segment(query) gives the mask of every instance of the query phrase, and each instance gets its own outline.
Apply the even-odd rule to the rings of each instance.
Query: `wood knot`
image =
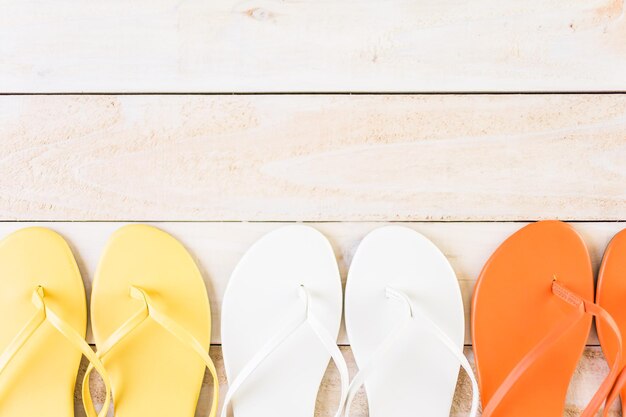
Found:
[[[256,20],[261,21],[266,21],[271,19],[275,16],[269,11],[263,8],[251,8],[246,11],[245,14],[250,17]]]

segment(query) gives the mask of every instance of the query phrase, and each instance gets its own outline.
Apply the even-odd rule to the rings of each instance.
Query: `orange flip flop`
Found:
[[[617,347],[615,356],[621,358],[621,337],[616,324],[607,312],[589,300],[594,300],[594,282],[590,259],[584,241],[570,225],[556,221],[543,221],[528,225],[509,237],[496,251],[485,265],[476,285],[472,303],[472,331],[474,351],[483,406],[483,417],[559,417],[563,415],[567,388],[586,343],[593,316],[603,320],[612,332]],[[609,374],[581,415],[585,417],[593,417],[605,401],[621,369],[621,360],[615,360]]]
[[[614,236],[607,248],[604,255],[598,277],[596,303],[606,310],[614,319],[622,332],[626,332],[626,228]],[[617,359],[620,348],[612,334],[612,329],[604,323],[600,322],[597,325],[598,334],[604,354],[611,363]],[[621,395],[622,410],[626,410],[626,390],[624,386],[626,382],[626,375],[623,371],[614,388],[612,394],[607,401],[609,405],[617,396]],[[626,365],[626,361],[623,357],[620,363],[623,369]]]

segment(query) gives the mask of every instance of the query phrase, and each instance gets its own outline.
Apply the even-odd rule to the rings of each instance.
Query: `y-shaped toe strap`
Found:
[[[435,322],[421,309],[414,305],[406,294],[393,288],[386,288],[386,297],[403,303],[405,313],[403,317],[378,347],[369,359],[366,365],[362,367],[352,380],[348,392],[344,414],[349,417],[352,402],[356,394],[365,381],[380,365],[382,359],[396,343],[400,336],[409,329],[419,330],[424,328],[436,337],[450,353],[454,356],[470,378],[473,393],[470,417],[476,417],[478,410],[479,394],[478,385],[470,364],[461,350]]]
[[[544,337],[534,348],[529,351],[511,371],[500,385],[484,408],[482,417],[490,417],[518,380],[531,366],[560,340],[562,336],[579,323],[582,318],[587,314],[591,315],[606,322],[614,334],[618,343],[618,350],[615,361],[612,366],[609,374],[605,379],[581,415],[581,417],[594,417],[604,402],[608,404],[607,397],[611,395],[611,390],[620,372],[620,366],[622,359],[622,339],[618,326],[610,315],[598,305],[584,299],[555,280],[552,285],[553,294],[574,307],[571,312]],[[609,407],[605,406],[603,416],[607,416]]]
[[[336,343],[335,339],[331,336],[323,325],[310,310],[310,295],[302,284],[299,289],[299,294],[303,304],[296,317],[283,326],[281,330],[264,345],[244,366],[235,378],[229,385],[229,390],[226,396],[221,413],[221,417],[227,417],[229,404],[238,390],[253,373],[270,355],[277,348],[303,325],[308,324],[330,355],[340,373],[341,385],[341,394],[339,407],[335,417],[339,417],[344,407],[346,393],[348,388],[349,375],[346,363]]]
[[[213,380],[213,398],[209,417],[215,417],[217,413],[217,409],[219,397],[219,383],[215,366],[205,349],[199,341],[185,329],[166,315],[157,309],[147,293],[139,287],[131,287],[130,292],[130,297],[144,302],[142,308],[117,329],[100,347],[97,353],[99,358],[104,359],[109,352],[123,339],[148,318],[153,320],[175,337],[183,344],[191,348],[203,361],[209,370]],[[93,405],[90,393],[88,379],[93,368],[90,364],[85,374],[83,381],[83,401],[86,409],[93,409]]]
[[[105,417],[108,411],[111,395],[109,379],[103,365],[94,352],[84,339],[77,331],[50,308],[45,299],[45,292],[43,286],[38,286],[33,293],[32,298],[32,302],[36,308],[36,312],[10,343],[0,356],[0,375],[11,361],[39,328],[46,321],[50,324],[60,333],[78,350],[87,358],[90,363],[90,367],[95,368],[102,377],[106,390],[106,395],[103,409],[97,415],[94,409],[86,410],[88,417]]]

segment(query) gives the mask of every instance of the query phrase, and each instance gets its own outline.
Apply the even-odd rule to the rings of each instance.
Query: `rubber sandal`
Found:
[[[457,278],[447,259],[433,243],[413,229],[397,226],[389,226],[374,230],[363,239],[355,254],[349,271],[346,289],[346,328],[359,371],[351,383],[346,402],[345,415],[349,416],[351,403],[360,386],[365,385],[368,400],[370,417],[413,417],[418,409],[423,416],[440,417],[449,415],[458,378],[460,366],[467,372],[472,383],[473,395],[470,417],[477,414],[479,398],[477,384],[470,365],[463,353],[465,325],[463,304]]]
[[[495,252],[486,264],[476,284],[472,305],[472,330],[474,351],[483,404],[483,417],[556,417],[563,416],[568,385],[585,346],[593,317],[603,321],[612,331],[619,348],[618,356],[621,357],[621,336],[614,321],[606,311],[592,302],[594,294],[594,283],[590,259],[584,241],[570,225],[556,221],[543,221],[528,225],[509,237]],[[620,359],[611,365],[611,371],[581,415],[587,417],[594,416],[606,400],[620,370]]]
[[[93,335],[101,358],[110,376],[115,400],[115,417],[149,417],[194,416],[206,366],[213,379],[213,400],[209,416],[216,416],[219,388],[215,367],[207,352],[210,346],[211,318],[209,302],[203,279],[191,256],[177,240],[159,229],[144,225],[128,225],[116,231],[109,240],[97,270],[93,284],[91,307]],[[83,396],[91,404],[88,387],[89,367],[83,382]]]
[[[599,272],[597,286],[596,302],[612,316],[624,335],[626,331],[626,306],[624,302],[626,296],[626,229],[615,235],[606,249]],[[612,362],[617,359],[620,348],[612,334],[612,329],[603,322],[598,322],[597,327],[598,334],[603,352],[608,361]],[[621,395],[621,401],[622,411],[626,409],[626,370],[622,372],[612,390],[606,405],[609,405]],[[621,364],[622,370],[626,365],[626,359],[622,357]]]
[[[342,355],[336,344],[342,313],[342,287],[336,259],[329,243],[324,236],[314,229],[306,226],[296,225],[284,227],[269,233],[254,244],[242,258],[233,273],[223,298],[222,317],[222,342],[224,361],[229,384],[221,415],[225,417],[231,405],[234,417],[313,417],[317,393],[330,359],[335,362],[341,377],[341,395],[337,416],[341,412],[349,379],[347,367]]]
[[[30,417],[34,416],[65,417],[74,415],[74,390],[82,354],[93,364],[102,377],[106,388],[105,407],[99,417],[105,416],[110,399],[110,384],[101,363],[85,340],[87,313],[83,282],[71,250],[63,238],[51,230],[36,227],[19,230],[0,241],[0,317],[0,417]],[[87,410],[87,416],[96,416],[94,410]]]

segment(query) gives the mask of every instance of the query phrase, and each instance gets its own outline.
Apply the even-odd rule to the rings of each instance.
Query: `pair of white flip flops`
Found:
[[[224,360],[230,387],[223,408],[222,417],[232,408],[234,417],[310,417],[314,415],[317,393],[330,359],[335,362],[341,376],[341,397],[336,416],[350,416],[350,402],[364,383],[368,399],[370,417],[449,416],[460,365],[469,375],[474,389],[470,416],[475,416],[478,408],[478,389],[471,367],[463,354],[464,332],[464,314],[462,298],[454,271],[441,251],[428,239],[411,229],[394,225],[377,229],[363,239],[353,259],[347,281],[345,299],[345,316],[347,332],[359,370],[350,384],[347,366],[336,343],[342,316],[342,285],[334,253],[327,239],[312,227],[296,225],[284,227],[268,234],[252,246],[238,264],[229,283],[222,308],[222,339]]]

